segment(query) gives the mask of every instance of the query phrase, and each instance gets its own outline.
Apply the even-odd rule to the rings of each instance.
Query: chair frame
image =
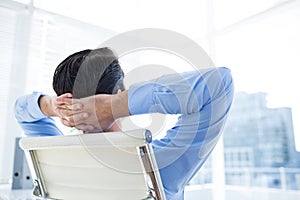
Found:
[[[140,163],[143,169],[145,181],[147,185],[148,190],[148,194],[145,198],[140,200],[166,200],[166,199],[163,187],[158,168],[152,147],[151,143],[152,139],[152,135],[149,130],[145,130],[144,134],[145,144],[140,146],[136,146],[137,154],[139,157]],[[42,172],[40,168],[37,156],[35,150],[26,150],[25,153],[33,179],[34,186],[33,191],[33,197],[37,200],[59,200],[50,197],[47,191],[47,188],[44,181]]]

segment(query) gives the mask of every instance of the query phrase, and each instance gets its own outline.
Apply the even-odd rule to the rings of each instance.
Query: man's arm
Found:
[[[26,95],[19,97],[16,101],[14,110],[16,119],[24,131],[25,135],[30,136],[45,136],[62,135],[61,131],[58,128],[55,124],[55,121],[49,116],[57,116],[56,111],[55,113],[56,105],[60,104],[55,103],[56,99],[57,98],[41,94],[37,92],[33,92],[32,94]],[[64,99],[70,95],[66,94],[68,95],[64,95]]]
[[[204,71],[197,71],[180,74],[167,75],[154,80],[134,85],[130,87],[130,89],[114,95],[97,95],[80,99],[62,98],[59,100],[67,105],[71,106],[77,104],[82,104],[82,109],[76,109],[64,108],[58,109],[65,125],[71,127],[90,128],[101,125],[101,129],[105,129],[111,125],[117,118],[133,115],[150,113],[179,114],[185,115],[199,112],[205,104],[210,104],[209,100],[215,100],[217,96],[223,97],[223,106],[228,111],[232,101],[233,95],[233,85],[230,70],[226,68],[216,68]]]

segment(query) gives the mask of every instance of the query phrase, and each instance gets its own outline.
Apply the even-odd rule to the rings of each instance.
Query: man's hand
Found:
[[[57,111],[60,115],[61,120],[64,125],[71,127],[75,127],[81,130],[92,132],[103,131],[109,129],[112,125],[116,119],[121,118],[119,117],[129,116],[128,103],[128,93],[129,92],[125,91],[114,95],[97,95],[84,98],[80,99],[62,98],[56,99],[65,106],[58,107]],[[78,107],[82,107],[79,110]]]
[[[63,108],[70,105],[67,105],[63,102],[57,100],[61,99],[72,98],[72,94],[71,93],[67,93],[58,97],[54,96],[50,96],[46,95],[40,97],[39,101],[39,105],[42,112],[47,116],[59,116],[57,112],[55,111],[59,108]],[[81,105],[75,104],[71,106],[75,108],[80,108],[83,106]]]

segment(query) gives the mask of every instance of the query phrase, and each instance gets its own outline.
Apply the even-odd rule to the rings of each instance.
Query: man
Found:
[[[51,116],[60,116],[64,125],[92,132],[101,130],[109,131],[115,127],[114,121],[122,117],[148,113],[181,114],[173,128],[168,130],[165,137],[159,140],[154,140],[152,144],[154,150],[167,199],[174,200],[182,200],[184,196],[184,188],[201,167],[210,154],[217,142],[221,133],[233,99],[233,84],[230,72],[227,68],[218,68],[188,72],[180,74],[173,74],[160,77],[154,80],[133,85],[127,90],[120,92],[113,92],[109,94],[94,93],[98,95],[91,96],[81,93],[82,88],[88,88],[81,85],[87,77],[94,76],[86,71],[81,72],[82,65],[76,72],[78,82],[69,84],[74,87],[71,91],[63,88],[62,92],[57,94],[62,96],[46,103],[51,109],[52,113],[43,112],[42,97],[40,101],[40,107],[36,106],[30,114],[34,119],[28,117],[29,108],[25,109],[24,113],[20,112],[23,102],[37,104],[38,98],[23,97],[16,103],[16,116],[26,135],[38,135],[61,134],[57,129],[53,121],[44,115]],[[100,81],[105,75],[105,73],[100,73]],[[55,75],[62,73],[58,69]],[[46,131],[41,130],[42,128],[49,127]],[[63,94],[70,91],[72,94]],[[73,95],[74,99],[69,98]]]

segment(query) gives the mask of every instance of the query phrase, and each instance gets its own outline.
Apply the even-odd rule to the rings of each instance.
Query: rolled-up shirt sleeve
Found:
[[[56,125],[54,119],[43,114],[43,113],[40,108],[38,103],[39,99],[43,94],[38,92],[34,92],[31,94],[22,96],[17,99],[15,103],[14,109],[15,117],[23,130],[25,135],[28,136],[47,136],[62,135],[62,133]]]
[[[167,199],[178,200],[183,199],[184,187],[201,167],[215,146],[221,134],[227,116],[232,103],[234,90],[232,77],[229,69],[224,67],[205,70],[167,75],[147,82],[134,85],[129,88],[128,106],[131,114],[159,113],[170,114],[181,114],[177,122],[174,127],[168,130],[166,135],[163,139],[153,141],[153,146],[160,172]]]

